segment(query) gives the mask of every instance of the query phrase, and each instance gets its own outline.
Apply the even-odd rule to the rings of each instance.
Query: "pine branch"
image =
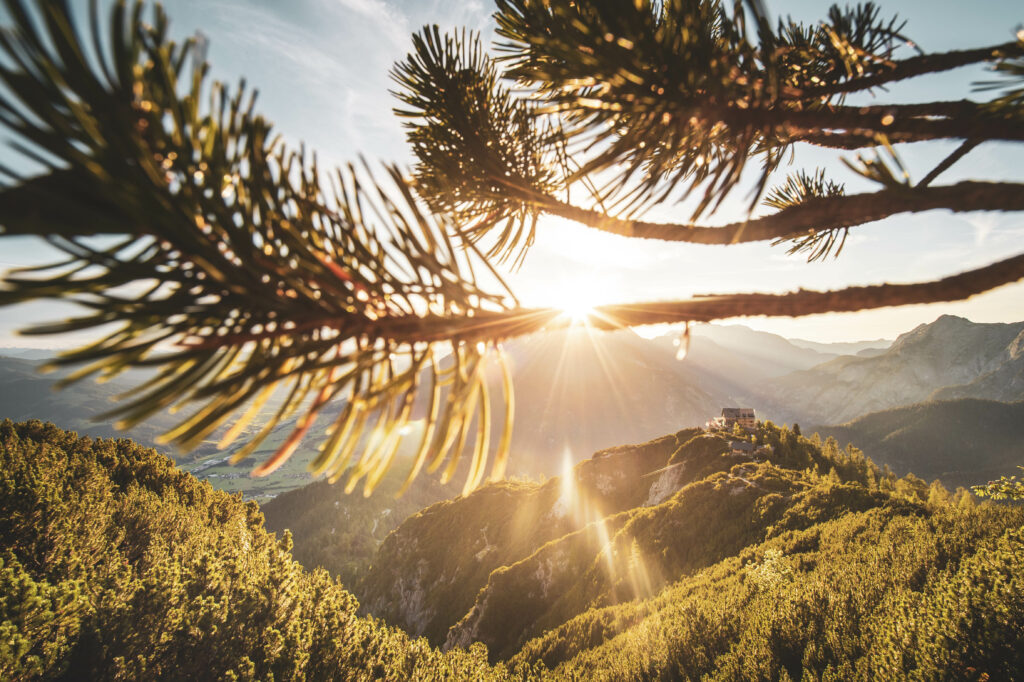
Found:
[[[940,175],[951,167],[977,146],[981,142],[972,138],[963,142],[957,149],[944,159],[923,178],[917,185],[917,187],[926,187]]]
[[[735,126],[759,126],[767,130],[774,128],[778,137],[796,137],[826,131],[848,132],[861,135],[879,134],[904,136],[905,141],[920,141],[950,139],[977,139],[983,141],[1024,141],[1024,128],[1017,122],[983,114],[953,118],[940,118],[933,114],[902,115],[899,105],[883,108],[833,107],[828,110],[791,111],[780,109],[764,110],[744,108],[737,111],[719,110],[715,114],[707,111],[707,117]]]
[[[763,12],[736,4],[730,16],[720,3],[633,3],[612,10],[570,0],[501,0],[497,17],[507,76],[537,89],[538,113],[560,116],[568,134],[580,140],[580,173],[613,172],[599,198],[635,212],[666,199],[674,188],[684,196],[703,189],[691,220],[717,208],[739,181],[747,161],[758,157],[762,162],[761,187],[791,143],[803,140],[830,147],[851,149],[872,145],[875,135],[884,134],[893,143],[942,139],[1023,140],[1024,133],[1016,120],[985,105],[958,102],[872,107],[841,107],[834,96],[965,64],[1018,55],[1024,48],[1016,42],[980,50],[924,56],[893,62],[893,49],[906,40],[898,20],[882,20],[872,3],[843,11],[833,7],[825,23],[808,29],[791,22],[772,32],[765,24]],[[757,41],[740,29],[753,21]]]
[[[790,238],[802,234],[859,225],[902,213],[941,209],[959,212],[986,210],[1013,211],[1024,210],[1024,185],[1013,183],[996,183],[965,181],[950,186],[886,189],[877,192],[809,199],[802,203],[763,217],[716,226],[651,222],[616,218],[596,211],[570,205],[551,197],[530,195],[537,206],[547,213],[575,221],[604,232],[638,238],[720,245]],[[526,197],[529,192],[522,188],[511,188]]]
[[[696,3],[691,14],[672,14],[687,3],[610,6],[567,1],[499,3],[572,19],[582,10],[595,25],[635,17],[638,25],[582,34],[609,57],[621,79],[648,88],[632,112],[608,106],[603,81],[548,83],[540,93],[580,105],[554,122],[498,85],[497,72],[472,40],[443,40],[437,30],[425,32],[409,60],[396,71],[410,116],[428,120],[408,127],[421,164],[415,188],[392,166],[384,183],[351,166],[326,176],[306,152],[287,149],[241,88],[232,96],[218,84],[204,90],[205,70],[190,45],[167,40],[167,18],[158,8],[147,26],[141,5],[113,5],[109,54],[102,51],[93,4],[94,55],[78,40],[68,2],[38,0],[36,17],[18,0],[4,0],[15,26],[0,35],[0,78],[8,98],[0,103],[0,126],[20,151],[46,169],[33,178],[0,168],[14,183],[0,190],[3,235],[41,234],[65,254],[66,261],[6,276],[0,304],[46,298],[75,300],[88,311],[82,317],[29,330],[35,334],[104,329],[102,338],[57,360],[82,366],[67,381],[151,367],[158,373],[115,410],[126,427],[170,406],[198,408],[165,437],[186,448],[201,442],[242,414],[220,439],[223,445],[242,435],[276,390],[287,393],[272,419],[236,454],[246,457],[280,424],[295,417],[291,434],[257,473],[267,473],[293,454],[321,412],[332,412],[332,425],[312,468],[334,480],[351,468],[347,489],[364,479],[370,491],[392,464],[403,429],[420,397],[428,401],[428,423],[409,475],[443,466],[450,477],[465,448],[472,459],[466,490],[482,481],[492,423],[484,370],[489,347],[506,338],[571,324],[558,310],[520,308],[503,284],[486,291],[473,273],[491,268],[473,242],[496,223],[506,221],[493,254],[529,243],[537,213],[547,212],[621,235],[720,244],[792,237],[815,248],[851,226],[912,210],[1024,210],[1024,185],[965,181],[944,187],[903,185],[888,165],[867,163],[859,170],[887,185],[879,192],[845,196],[822,179],[806,178],[774,197],[780,210],[773,215],[718,227],[660,224],[629,219],[631,209],[662,199],[682,179],[707,187],[698,214],[722,200],[753,155],[764,158],[764,181],[789,143],[833,130],[849,142],[886,132],[891,140],[980,132],[980,116],[958,121],[961,102],[920,105],[898,123],[890,110],[770,108],[792,84],[777,69],[810,58],[816,71],[836,79],[840,68],[866,73],[886,62],[900,28],[869,8],[831,15],[828,41],[816,54],[778,58],[747,41],[743,16],[730,17],[715,3]],[[599,329],[755,315],[792,316],[961,299],[1024,277],[1024,255],[934,282],[854,287],[837,291],[711,296],[684,301],[601,307],[590,322]],[[693,99],[717,117],[675,120],[677,110],[645,82],[644,59],[662,58],[699,93],[712,78],[722,97]],[[609,160],[624,161],[622,188],[591,191],[597,200],[620,194],[603,212],[580,208],[553,196]],[[570,68],[593,69],[597,50],[572,40],[579,27],[570,20],[566,35],[556,36]],[[589,143],[610,147],[578,162],[567,151],[591,125],[605,126]],[[506,370],[506,425],[492,475],[503,471],[511,424],[511,387]],[[766,46],[780,44],[755,11],[755,28]],[[661,54],[658,40],[684,38],[683,24],[694,38]],[[1011,115],[1005,118],[987,134],[1013,135]],[[451,232],[471,237],[463,246],[451,243]],[[656,39],[642,44],[631,39],[648,30]],[[848,60],[832,53],[855,47]]]
[[[287,149],[241,89],[232,97],[218,83],[211,86],[209,108],[202,111],[205,64],[186,69],[194,48],[167,40],[167,17],[156,7],[151,26],[142,21],[142,4],[129,13],[123,1],[113,7],[109,53],[85,56],[66,2],[39,3],[42,30],[19,0],[6,0],[16,25],[0,39],[5,56],[0,78],[11,98],[3,103],[0,125],[29,154],[55,159],[49,171],[33,178],[11,174],[16,184],[0,190],[3,235],[43,235],[67,256],[65,262],[6,275],[0,305],[52,297],[75,300],[89,311],[83,317],[27,330],[44,334],[105,329],[99,341],[61,356],[55,364],[87,364],[69,377],[71,382],[97,374],[108,378],[132,367],[157,368],[154,378],[119,404],[111,415],[123,429],[172,406],[195,409],[163,438],[187,449],[212,436],[235,415],[244,413],[222,440],[223,447],[239,435],[276,390],[285,393],[279,410],[237,454],[250,455],[278,424],[296,418],[290,437],[255,473],[266,474],[289,458],[321,412],[334,412],[332,434],[323,442],[313,470],[338,477],[355,461],[348,486],[364,478],[370,491],[389,466],[417,395],[433,395],[438,419],[456,428],[489,427],[490,412],[480,401],[487,349],[428,329],[448,317],[505,309],[514,299],[495,274],[496,292],[478,286],[474,272],[490,268],[473,248],[457,248],[447,236],[455,230],[447,216],[428,213],[395,167],[384,184],[352,166],[326,177],[304,152]],[[424,436],[419,449],[439,463],[458,446],[444,433]],[[488,454],[481,439],[467,447],[478,475]],[[366,430],[374,424],[360,457],[354,452]],[[453,358],[455,368],[439,365],[439,354]],[[390,324],[402,329],[401,339],[388,333]]]
[[[1003,285],[1024,280],[1024,253],[987,266],[930,282],[907,284],[884,284],[821,292],[803,290],[786,294],[739,294],[702,297],[679,303],[661,303],[632,306],[618,306],[611,310],[606,307],[596,308],[596,315],[607,316],[623,326],[669,322],[692,321],[705,322],[737,316],[757,316],[794,317],[832,312],[853,312],[887,307],[963,300]],[[613,328],[607,324],[598,328]]]
[[[663,118],[674,122],[681,132],[694,128],[711,129],[723,125],[738,131],[758,131],[769,144],[782,145],[789,141],[830,133],[868,138],[879,134],[892,135],[903,142],[970,138],[985,141],[1024,141],[1024,128],[1016,121],[990,115],[983,106],[942,106],[948,103],[927,104],[862,107],[834,107],[798,110],[774,106],[762,108],[741,101],[738,105],[707,105],[691,102],[674,102],[669,98],[659,99],[657,106]],[[599,110],[609,106],[609,100],[593,100],[588,102],[566,103],[551,109],[562,113]],[[614,164],[612,158],[590,162],[595,171]],[[952,118],[942,113],[946,109],[962,110],[970,113]],[[635,115],[643,113],[644,102],[633,101]],[[612,101],[620,110],[626,107],[620,102]]]
[[[442,36],[435,25],[413,35],[413,51],[392,69],[392,79],[402,87],[394,94],[403,105],[394,112],[402,118],[418,119],[419,123],[406,122],[407,138],[419,161],[416,167],[416,189],[435,211],[456,213],[464,224],[499,214],[507,222],[486,255],[500,259],[533,243],[537,212],[504,192],[503,182],[526,184],[552,194],[562,187],[556,172],[561,151],[558,131],[546,130],[518,98],[499,85],[497,71],[485,54],[478,35]]]
[[[512,158],[544,159],[544,140],[526,131],[527,148],[517,153],[523,125],[508,129],[508,121],[530,120],[527,108],[496,83],[493,64],[483,55],[477,38],[441,38],[436,28],[415,38],[416,51],[395,69],[404,90],[396,94],[409,106],[398,113],[412,120],[405,123],[418,158],[419,191],[436,207],[455,212],[465,226],[461,234],[475,241],[501,226],[489,254],[522,258],[530,243],[538,210],[577,221],[598,229],[628,236],[719,244],[798,237],[820,245],[819,235],[902,212],[946,208],[954,210],[1018,210],[1017,187],[950,188],[949,194],[913,195],[903,192],[862,195],[843,201],[809,204],[769,216],[716,228],[693,225],[661,224],[631,219],[629,195],[622,219],[575,206],[554,197],[553,190],[562,185],[550,176],[536,182]],[[669,189],[684,178],[710,182],[704,202],[717,194],[721,199],[755,144],[769,147],[807,140],[832,146],[859,148],[878,145],[882,133],[891,142],[914,141],[977,133],[989,137],[1019,138],[1024,131],[1010,121],[990,119],[981,105],[964,100],[890,106],[846,107],[800,111],[718,105],[673,113],[672,97],[648,98],[661,114],[641,117],[644,137],[653,129],[680,140],[696,139],[698,145],[685,152],[696,164],[669,181]],[[645,145],[626,134],[561,182],[567,185],[572,179],[617,163],[621,153],[634,153]],[[650,191],[649,181],[633,186],[631,196],[655,200],[667,194]],[[606,106],[606,99],[593,99],[573,107],[584,110]],[[528,239],[522,237],[526,215],[532,220]],[[620,181],[634,173],[629,166],[618,170]],[[728,131],[741,131],[745,141],[739,144]],[[598,190],[594,195],[599,202],[608,197]]]
[[[856,133],[829,131],[808,131],[792,137],[791,142],[801,142],[825,148],[849,151],[858,150],[874,147],[878,145],[878,135],[872,132]],[[887,133],[886,136],[891,144],[925,142],[931,141],[912,134]]]

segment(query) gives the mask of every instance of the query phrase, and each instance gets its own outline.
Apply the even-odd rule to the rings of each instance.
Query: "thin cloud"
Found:
[[[350,11],[367,18],[374,24],[380,35],[387,39],[392,45],[403,49],[407,48],[411,31],[405,16],[389,7],[383,0],[325,0],[325,4],[332,5],[335,10]]]

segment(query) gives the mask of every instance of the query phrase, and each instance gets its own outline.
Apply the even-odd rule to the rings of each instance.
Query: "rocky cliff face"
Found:
[[[981,374],[968,383],[942,388],[933,393],[931,397],[937,400],[943,400],[961,398],[971,398],[995,400],[1010,402],[1021,400],[1024,396],[1024,331],[1021,331],[1005,349],[1001,356],[1001,362],[990,371]]]
[[[642,506],[657,486],[661,497],[670,493],[658,475],[682,440],[689,440],[697,430],[687,430],[636,446],[623,446],[606,450],[575,466],[568,474],[540,483],[514,481],[489,484],[467,496],[439,503],[409,518],[383,541],[370,572],[356,591],[366,611],[438,644],[445,642],[450,627],[467,616],[466,632],[472,631],[472,609],[481,615],[488,610],[476,597],[498,568],[513,566],[552,541],[579,532],[582,527],[622,511]],[[560,567],[568,564],[553,560],[530,568],[540,586],[538,595],[550,596],[548,591],[561,580]],[[455,642],[472,636],[464,633],[453,635]],[[585,533],[576,542],[589,542]]]
[[[955,316],[943,316],[930,324],[922,325],[899,337],[887,351],[873,357],[843,356],[813,368],[760,384],[753,389],[753,398],[773,420],[840,424],[867,413],[924,401],[940,393],[944,397],[993,397],[997,393],[1003,401],[1020,399],[1024,393],[1017,391],[1023,385],[1021,351],[1024,323],[1002,324],[978,324]],[[943,394],[948,387],[958,387],[959,396]]]

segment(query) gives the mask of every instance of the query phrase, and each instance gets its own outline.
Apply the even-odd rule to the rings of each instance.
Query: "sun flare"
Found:
[[[562,281],[549,296],[549,305],[559,310],[574,323],[584,323],[594,315],[598,306],[608,303],[606,292],[600,286],[596,286],[593,282],[580,279],[575,279],[571,281]]]
[[[567,298],[566,300],[556,303],[555,307],[561,310],[563,314],[569,318],[575,323],[582,323],[588,320],[595,311],[594,304],[587,300],[580,298]]]

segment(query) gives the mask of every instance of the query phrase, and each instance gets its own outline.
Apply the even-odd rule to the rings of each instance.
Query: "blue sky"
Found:
[[[207,38],[214,77],[234,84],[242,76],[260,91],[259,108],[291,142],[306,142],[325,164],[343,163],[362,154],[370,159],[410,162],[399,121],[391,114],[389,68],[408,51],[408,34],[429,22],[445,28],[468,27],[490,35],[492,3],[484,0],[169,0],[164,4],[173,21],[173,34],[184,37],[200,29]],[[988,263],[1020,251],[1024,226],[1020,215],[931,213],[896,217],[855,229],[840,259],[811,264],[764,244],[726,247],[709,247],[628,240],[555,220],[544,221],[539,238],[521,270],[507,277],[526,305],[551,305],[568,291],[586,292],[595,303],[674,299],[700,293],[837,288],[850,285],[932,279]],[[748,318],[741,323],[790,336],[830,341],[891,337],[947,312],[980,321],[1013,321],[1024,318],[1024,284],[1003,287],[964,303],[896,308],[866,313],[818,316],[794,320]],[[1008,41],[1024,19],[1024,4],[1016,0],[979,0],[973,3],[904,1],[881,3],[909,21],[905,32],[927,51],[974,47]],[[1023,180],[1018,148],[1010,145],[983,145],[938,180],[943,184],[967,178]],[[965,69],[879,94],[879,101],[923,101],[971,96],[971,82],[988,77],[982,69]],[[74,310],[64,303],[7,308],[0,319],[0,346],[27,345],[34,340],[12,336],[15,329],[28,323],[67,316]],[[793,168],[823,165],[851,191],[872,189],[839,164],[836,156],[806,149],[799,151]],[[918,180],[956,144],[906,146],[900,154]],[[0,268],[40,261],[44,252],[34,241],[10,239],[0,257]],[[824,15],[829,3],[791,0],[767,3],[770,10],[812,21]],[[741,216],[746,203],[742,193],[714,219],[724,221]],[[682,220],[686,212],[670,205],[651,214],[655,219]],[[66,343],[60,339],[42,339],[43,346]],[[4,160],[14,153],[4,148]]]

